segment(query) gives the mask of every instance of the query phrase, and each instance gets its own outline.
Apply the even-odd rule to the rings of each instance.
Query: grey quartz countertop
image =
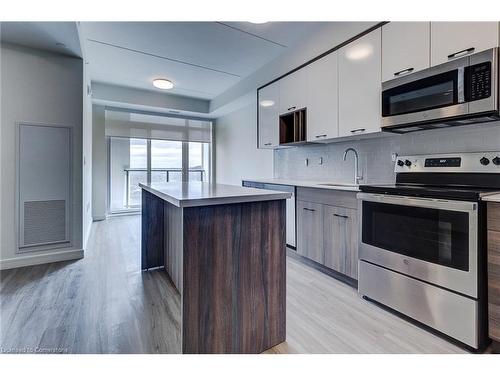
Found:
[[[295,180],[289,179],[284,179],[270,178],[266,179],[254,178],[242,179],[242,181],[246,181],[262,183],[284,185],[302,187],[320,188],[324,189],[348,191],[359,192],[359,185],[332,182],[324,181]]]
[[[499,202],[500,204],[500,193],[494,193],[496,194],[487,195],[482,197],[481,199],[484,201]]]
[[[148,184],[138,183],[141,188],[178,207],[191,207],[212,205],[250,202],[282,199],[286,199],[290,197],[290,193],[261,189],[251,188],[232,185],[219,184],[200,182],[169,182],[165,183],[154,183]]]

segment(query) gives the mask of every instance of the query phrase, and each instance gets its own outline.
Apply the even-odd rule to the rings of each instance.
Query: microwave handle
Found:
[[[472,47],[471,48],[465,49],[448,55],[448,60],[450,60],[456,58],[465,56],[474,52],[476,48]]]

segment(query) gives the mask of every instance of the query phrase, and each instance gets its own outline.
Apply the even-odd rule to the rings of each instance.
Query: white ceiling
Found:
[[[54,52],[78,57],[82,56],[76,22],[1,22],[1,41]]]
[[[84,40],[85,59],[89,62],[91,80],[98,82],[157,91],[152,85],[153,78],[167,78],[174,82],[175,88],[165,92],[205,99],[211,99],[223,92],[243,78],[277,57],[300,40],[320,28],[324,24],[315,22],[273,22],[262,24],[253,24],[245,22],[80,22],[81,36]]]

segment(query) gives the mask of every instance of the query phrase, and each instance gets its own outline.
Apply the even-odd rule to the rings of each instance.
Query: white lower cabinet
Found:
[[[381,115],[381,29],[379,28],[369,33],[339,49],[339,136],[348,136],[371,133],[380,131]]]

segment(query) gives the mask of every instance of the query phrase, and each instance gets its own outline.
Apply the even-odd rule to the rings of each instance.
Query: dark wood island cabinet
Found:
[[[286,340],[286,252],[285,231],[286,219],[285,206],[289,193],[216,184],[188,182],[142,185],[142,269],[164,267],[181,295],[181,329],[182,353],[259,353]]]

